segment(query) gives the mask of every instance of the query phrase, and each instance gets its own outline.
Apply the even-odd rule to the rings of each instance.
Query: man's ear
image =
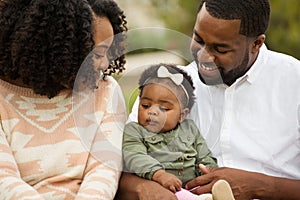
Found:
[[[189,112],[189,108],[185,108],[181,111],[180,116],[179,123],[180,123],[185,119]]]
[[[263,44],[265,41],[265,34],[260,34],[262,35],[257,36],[253,42],[252,44],[252,48],[251,52],[253,53],[257,53],[258,52],[260,48]]]

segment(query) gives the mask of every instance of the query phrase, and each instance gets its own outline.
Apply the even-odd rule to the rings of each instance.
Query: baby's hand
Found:
[[[181,180],[178,179],[175,175],[168,173],[163,170],[159,170],[155,172],[152,178],[152,180],[157,182],[163,186],[164,187],[175,193],[176,191],[180,191],[182,186],[182,184]]]

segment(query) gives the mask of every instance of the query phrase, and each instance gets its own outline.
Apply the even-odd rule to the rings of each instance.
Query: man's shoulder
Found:
[[[267,50],[264,50],[265,54],[264,53],[265,57],[267,54],[267,60],[264,61],[270,65],[271,64],[272,64],[283,67],[289,66],[294,67],[296,67],[297,71],[299,69],[300,71],[300,61],[296,58],[290,55],[275,51],[268,49],[264,48]]]

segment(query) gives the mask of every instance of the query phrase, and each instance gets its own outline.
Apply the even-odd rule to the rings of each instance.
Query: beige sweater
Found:
[[[118,182],[122,168],[121,149],[123,127],[126,119],[126,111],[122,93],[119,86],[113,78],[109,77],[107,81],[100,81],[98,89],[93,92],[85,93],[72,93],[72,91],[65,91],[51,99],[36,94],[30,89],[15,86],[1,80],[0,81],[0,199],[28,199],[32,200],[41,199],[59,200],[64,199],[113,199],[117,188]]]

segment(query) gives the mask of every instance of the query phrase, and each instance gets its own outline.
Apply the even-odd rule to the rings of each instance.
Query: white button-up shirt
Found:
[[[188,72],[192,77],[195,87],[196,101],[188,117],[193,119],[214,155],[218,160],[219,166],[231,167],[258,172],[270,175],[295,179],[300,179],[300,61],[289,56],[268,50],[263,44],[256,61],[246,74],[229,87],[225,85],[207,86],[200,81],[196,64],[194,63],[182,68]],[[130,121],[137,121],[137,114],[138,102],[137,100],[129,117]]]

